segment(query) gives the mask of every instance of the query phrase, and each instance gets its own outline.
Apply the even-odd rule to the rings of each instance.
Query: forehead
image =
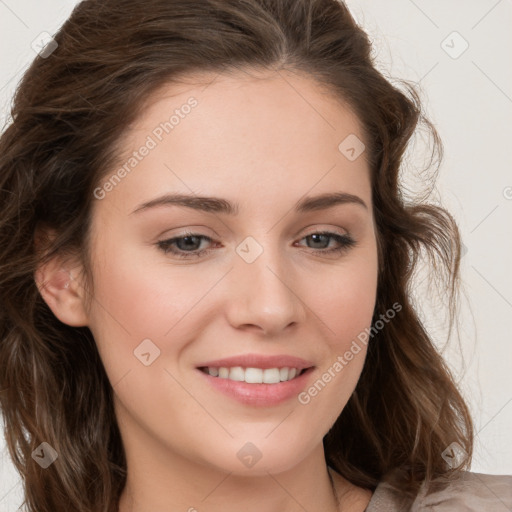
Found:
[[[349,187],[348,192],[369,196],[369,175],[365,153],[351,162],[340,149],[343,141],[354,138],[362,144],[364,137],[359,121],[348,106],[311,77],[287,71],[271,72],[238,71],[227,74],[206,74],[183,77],[180,83],[168,83],[148,98],[139,116],[120,140],[121,155],[119,167],[131,160],[134,165],[108,198],[132,205],[140,197],[158,193],[163,186],[186,193],[205,193],[222,196],[245,194],[248,201],[264,193],[271,202],[281,192],[281,199],[288,192],[298,198],[313,188],[319,193]],[[151,148],[135,162],[133,154],[145,146]]]
[[[250,132],[252,127],[267,123],[264,130],[260,130],[262,137],[286,130],[285,134],[278,140],[285,139],[291,135],[299,136],[323,135],[327,132],[342,134],[349,130],[363,140],[364,136],[359,120],[345,100],[309,75],[288,70],[272,71],[254,71],[230,70],[229,72],[214,74],[210,73],[192,74],[180,77],[178,82],[168,83],[162,86],[147,99],[139,116],[126,133],[134,135],[141,130],[147,132],[154,127],[154,123],[164,121],[175,111],[183,118],[191,113],[194,119],[214,121],[210,125],[222,126],[224,132],[229,124],[234,130],[240,127],[244,128],[244,133]],[[196,100],[198,108],[194,107],[192,112],[185,106],[192,98]],[[185,127],[181,127],[179,131],[187,130],[184,122]]]

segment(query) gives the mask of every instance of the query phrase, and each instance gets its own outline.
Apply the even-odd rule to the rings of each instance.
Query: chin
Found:
[[[307,450],[305,446],[290,442],[285,443],[281,442],[277,443],[267,439],[250,441],[250,435],[243,440],[237,439],[220,451],[216,460],[208,460],[208,465],[213,465],[219,470],[239,476],[268,476],[268,473],[276,474],[288,471],[299,465],[307,454]],[[292,435],[287,439],[293,439]]]

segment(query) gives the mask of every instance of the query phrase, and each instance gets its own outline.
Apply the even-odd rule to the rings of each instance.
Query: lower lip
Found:
[[[291,380],[273,384],[252,384],[241,381],[236,381],[224,378],[214,377],[198,369],[197,370],[207,381],[211,385],[222,393],[244,404],[266,407],[277,405],[297,396],[305,387],[310,374],[314,369],[314,367],[310,367],[299,376]]]

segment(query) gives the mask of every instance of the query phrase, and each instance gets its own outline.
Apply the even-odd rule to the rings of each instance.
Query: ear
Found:
[[[37,286],[41,295],[56,317],[62,322],[70,326],[79,327],[88,325],[88,319],[85,307],[85,291],[79,278],[82,269],[81,264],[73,264],[69,256],[65,259],[57,255],[50,260],[40,265],[35,272],[34,277]]]

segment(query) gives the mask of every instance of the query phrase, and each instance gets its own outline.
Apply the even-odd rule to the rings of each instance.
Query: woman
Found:
[[[27,72],[14,98],[13,121],[0,139],[1,249],[1,402],[10,454],[25,480],[26,503],[30,511],[140,512],[162,510],[333,511],[431,510],[493,510],[500,504],[512,507],[512,477],[469,473],[474,432],[467,406],[411,303],[410,280],[422,249],[431,257],[432,269],[446,279],[451,314],[455,310],[460,256],[460,235],[451,214],[434,205],[404,202],[398,178],[404,150],[420,121],[432,131],[435,149],[442,149],[434,128],[421,114],[418,96],[410,85],[407,94],[388,83],[372,64],[369,41],[343,4],[334,0],[211,0],[200,2],[157,0],[85,0],[77,8]]]

